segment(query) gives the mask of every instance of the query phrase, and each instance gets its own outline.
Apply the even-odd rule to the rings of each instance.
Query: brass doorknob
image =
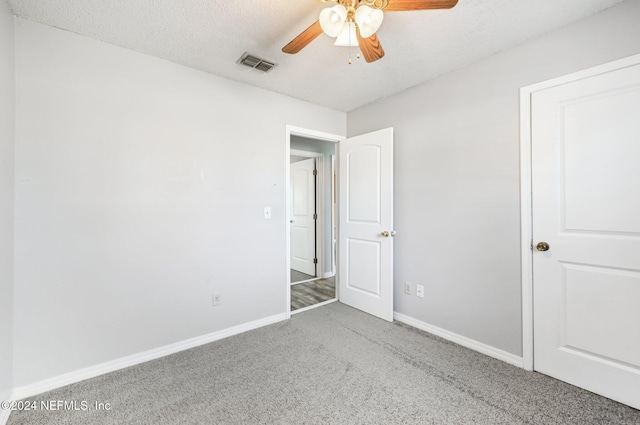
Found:
[[[548,243],[544,242],[540,242],[536,245],[536,249],[539,251],[548,251],[550,247]]]
[[[388,237],[390,236],[390,232],[388,231],[384,231],[380,234],[384,237]]]

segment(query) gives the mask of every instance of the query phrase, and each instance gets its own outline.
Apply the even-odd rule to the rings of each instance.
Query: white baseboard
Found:
[[[323,278],[325,279],[330,278],[335,276],[335,271],[331,272],[328,272],[323,274]]]
[[[394,312],[394,319],[424,331],[440,337],[468,348],[518,367],[524,368],[522,357],[515,355],[491,346],[435,326],[396,312]]]
[[[142,363],[192,348],[229,337],[238,334],[275,323],[288,319],[286,313],[283,313],[269,317],[189,339],[111,361],[82,369],[21,387],[14,388],[12,400],[18,400],[34,396],[58,388],[121,369]],[[4,424],[0,420],[0,425]]]

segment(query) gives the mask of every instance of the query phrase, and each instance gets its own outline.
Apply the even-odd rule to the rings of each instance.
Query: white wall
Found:
[[[8,399],[12,386],[13,344],[13,223],[14,201],[14,151],[15,129],[14,51],[14,18],[6,1],[0,1],[0,401]]]
[[[286,313],[285,236],[286,124],[338,134],[346,133],[346,114],[224,79],[70,33],[16,19],[17,136],[16,157],[15,386],[21,386],[78,369],[244,323]],[[222,305],[212,308],[212,292],[222,293]],[[273,219],[262,219],[265,205],[273,208]]]
[[[522,354],[520,273],[519,170],[519,88],[531,84],[634,54],[640,53],[640,0],[631,0],[599,14],[399,94],[348,113],[348,132],[350,136],[390,126],[395,127],[395,217],[398,234],[395,239],[395,311],[516,355]],[[402,288],[405,281],[425,285],[425,299],[405,295]]]

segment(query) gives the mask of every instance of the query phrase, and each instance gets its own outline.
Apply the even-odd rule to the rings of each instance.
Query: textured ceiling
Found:
[[[378,35],[386,54],[381,60],[370,64],[354,56],[353,65],[348,64],[348,48],[333,46],[333,39],[323,34],[295,56],[282,53],[281,48],[316,20],[321,9],[330,5],[316,0],[88,0],[9,0],[15,14],[28,20],[63,29],[228,78],[343,111],[347,111],[400,91],[488,56],[622,2],[624,0],[460,0],[457,6],[451,10],[395,12],[386,13]],[[245,51],[279,64],[270,73],[263,73],[235,63]]]

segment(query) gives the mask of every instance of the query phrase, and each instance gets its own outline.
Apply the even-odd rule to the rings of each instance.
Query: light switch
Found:
[[[264,207],[264,219],[271,219],[271,207]]]

